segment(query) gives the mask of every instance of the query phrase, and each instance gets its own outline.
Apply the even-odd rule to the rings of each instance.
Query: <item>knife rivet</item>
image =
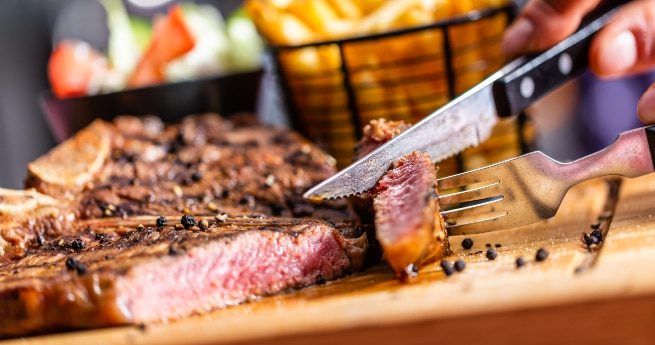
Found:
[[[520,91],[521,95],[525,98],[530,98],[533,94],[535,90],[535,85],[533,79],[530,77],[526,77],[521,81],[520,86]]]
[[[563,75],[567,75],[571,72],[572,68],[572,59],[569,53],[564,53],[562,54],[561,54],[558,60],[558,66],[559,70]]]

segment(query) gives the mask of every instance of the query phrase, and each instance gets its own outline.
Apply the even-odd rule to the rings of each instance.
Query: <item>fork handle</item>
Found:
[[[655,125],[653,125],[628,131],[621,133],[615,141],[609,146],[595,153],[570,163],[563,164],[564,172],[571,181],[575,183],[593,178],[610,175],[618,175],[628,177],[638,177],[653,172],[655,165]]]

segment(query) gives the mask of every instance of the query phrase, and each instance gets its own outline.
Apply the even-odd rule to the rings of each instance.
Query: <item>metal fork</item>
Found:
[[[621,133],[614,143],[604,149],[570,163],[561,163],[540,152],[533,152],[489,166],[447,177],[438,180],[439,200],[449,234],[470,234],[500,230],[537,222],[554,216],[569,188],[578,183],[593,178],[610,175],[617,175],[634,178],[654,171],[655,155],[655,126],[649,126]]]

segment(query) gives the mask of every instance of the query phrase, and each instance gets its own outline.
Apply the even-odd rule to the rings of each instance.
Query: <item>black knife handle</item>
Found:
[[[509,116],[517,114],[549,92],[583,73],[588,68],[589,49],[593,36],[606,24],[616,8],[630,1],[628,0],[613,0],[602,2],[595,10],[585,17],[579,29],[572,35],[548,50],[525,58],[527,62],[498,80],[493,84],[493,90],[497,111],[500,116]]]
[[[652,126],[645,127],[645,130],[649,148],[650,153],[653,164],[654,169],[655,167],[655,125],[650,125]]]

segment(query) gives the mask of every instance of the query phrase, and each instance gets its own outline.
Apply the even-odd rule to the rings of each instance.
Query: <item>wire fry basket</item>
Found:
[[[352,162],[354,144],[361,138],[363,126],[373,119],[382,118],[415,123],[471,87],[502,66],[504,60],[500,46],[503,32],[518,7],[511,3],[503,6],[478,10],[429,24],[380,33],[297,45],[272,45],[270,49],[293,127],[331,153],[342,167]],[[479,147],[464,153],[439,166],[447,173],[471,168],[518,155],[527,149],[530,135],[526,129],[524,119],[500,122],[491,139]]]

